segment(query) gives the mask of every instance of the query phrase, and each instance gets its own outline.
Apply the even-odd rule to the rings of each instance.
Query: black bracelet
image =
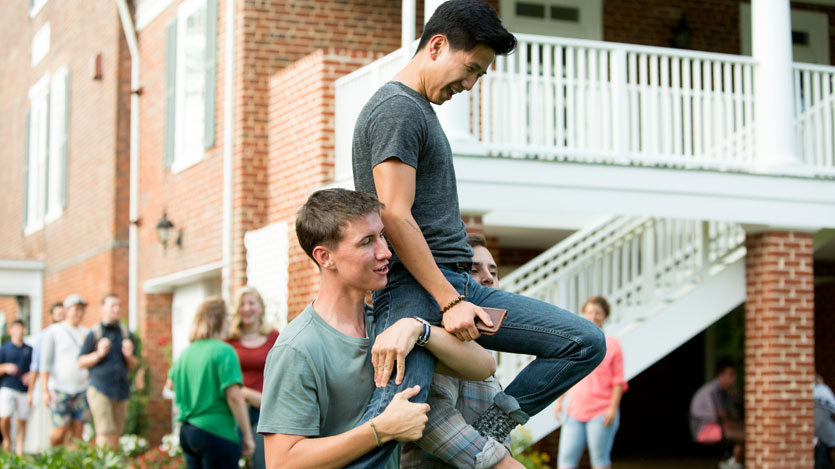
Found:
[[[428,343],[431,331],[431,325],[425,320],[419,317],[413,317],[423,325],[423,331],[417,339],[415,344],[422,347]]]

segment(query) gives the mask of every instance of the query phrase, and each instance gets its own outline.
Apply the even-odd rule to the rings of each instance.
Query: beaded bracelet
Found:
[[[382,446],[382,443],[379,437],[372,419],[372,420],[369,421],[376,443],[378,447]]]
[[[456,299],[452,300],[452,301],[442,308],[440,310],[440,314],[443,314],[454,306],[458,304],[460,302],[466,299],[466,295],[459,295]]]

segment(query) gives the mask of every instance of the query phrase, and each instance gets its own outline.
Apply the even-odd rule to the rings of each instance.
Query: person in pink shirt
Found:
[[[606,334],[607,352],[602,362],[594,371],[572,387],[568,392],[557,400],[554,415],[557,420],[562,420],[564,406],[566,413],[560,436],[558,459],[558,469],[577,468],[584,449],[588,446],[592,468],[611,468],[610,454],[619,424],[619,407],[622,396],[628,386],[624,377],[623,354],[618,339]],[[582,315],[602,328],[604,322],[610,313],[610,307],[606,299],[600,296],[592,296],[583,304]]]

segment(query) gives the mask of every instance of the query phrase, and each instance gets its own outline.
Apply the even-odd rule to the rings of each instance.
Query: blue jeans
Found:
[[[619,410],[615,419],[610,426],[605,426],[603,422],[603,414],[586,422],[581,422],[567,415],[561,430],[559,443],[558,468],[576,468],[588,443],[591,463],[591,467],[602,467],[611,466],[611,459],[610,455],[616,433],[619,426]]]
[[[264,437],[256,431],[260,415],[260,409],[250,406],[248,406],[249,415],[255,447],[254,453],[252,459],[251,469],[266,469],[264,443]]]
[[[492,336],[482,335],[477,342],[486,348],[503,352],[530,354],[537,357],[501,392],[494,399],[494,403],[520,423],[525,423],[530,416],[538,413],[590,372],[602,361],[606,351],[605,337],[600,328],[582,317],[541,301],[480,285],[472,279],[467,268],[440,264],[441,271],[456,290],[475,305],[507,309],[507,316],[498,333]],[[391,267],[386,287],[373,293],[376,333],[380,333],[401,318],[419,316],[436,325],[442,325],[437,303],[401,264],[397,263]],[[420,393],[411,401],[426,402],[436,362],[435,357],[424,348],[415,347],[406,359],[406,375],[401,385],[396,386],[392,377],[386,387],[376,389],[361,421],[367,421],[383,412],[396,393],[415,385],[421,385]],[[382,468],[396,447],[396,442],[389,442],[353,462],[349,467]]]
[[[217,436],[207,432],[184,421],[180,429],[180,443],[183,450],[188,469],[237,469],[242,452],[242,448],[240,444]]]

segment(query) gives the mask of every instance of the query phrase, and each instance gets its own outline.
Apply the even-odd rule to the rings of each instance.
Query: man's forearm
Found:
[[[476,381],[480,381],[489,377],[495,372],[496,366],[495,360],[489,352],[475,342],[463,342],[440,327],[432,326],[429,343],[425,346],[439,361],[439,365],[436,371],[443,374],[448,370],[453,372],[458,377]]]
[[[139,358],[132,354],[126,356],[124,356],[126,365],[128,369],[128,370],[132,370],[138,366],[139,362]]]
[[[78,366],[82,368],[90,368],[96,365],[100,361],[102,357],[98,353],[96,350],[88,354],[82,355],[78,358]]]
[[[437,265],[426,241],[416,222],[410,214],[384,211],[382,217],[386,231],[386,235],[401,261],[410,273],[430,294],[442,308],[457,297],[458,293],[441,272]]]
[[[375,448],[376,444],[369,422],[367,422],[344,433],[330,437],[312,438],[281,434],[265,435],[265,455],[268,468],[291,468],[295,469],[341,468]]]

